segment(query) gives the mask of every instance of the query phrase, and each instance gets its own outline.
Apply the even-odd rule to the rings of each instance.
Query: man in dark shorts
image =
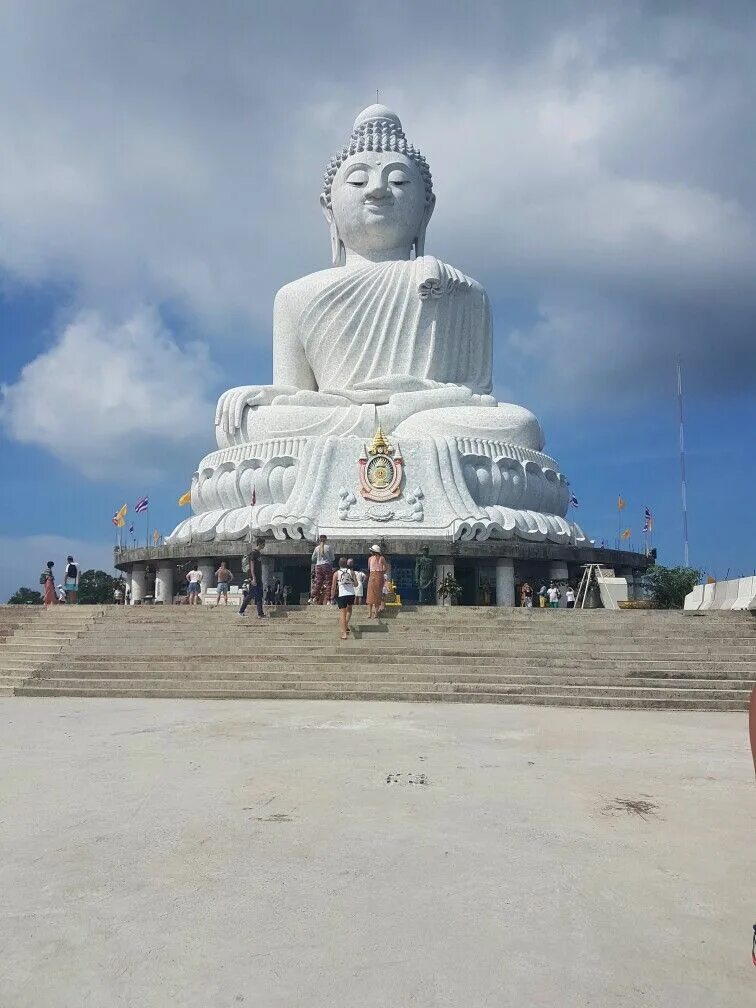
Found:
[[[259,536],[255,542],[255,547],[249,555],[249,572],[248,576],[249,590],[245,591],[239,613],[243,617],[250,601],[255,600],[258,618],[266,618],[263,609],[263,587],[261,557],[261,553],[265,546],[265,539]]]
[[[341,639],[346,640],[350,631],[349,623],[351,618],[356,592],[356,578],[353,570],[348,565],[347,557],[341,557],[339,563],[339,567],[333,574],[331,586],[331,599],[338,604],[339,622],[341,633]]]

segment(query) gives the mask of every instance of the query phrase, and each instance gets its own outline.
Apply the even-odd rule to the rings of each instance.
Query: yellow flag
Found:
[[[179,497],[178,502],[178,506],[183,506],[189,504],[191,501],[191,490],[189,490]]]
[[[618,510],[623,510],[626,506],[626,501],[620,496],[618,497],[617,506]]]
[[[119,511],[115,513],[112,519],[112,523],[117,527],[123,527],[125,524],[125,517],[128,511],[127,505],[125,503]]]
[[[626,540],[630,538],[631,534],[631,530],[632,529],[628,528],[621,533],[621,538]]]

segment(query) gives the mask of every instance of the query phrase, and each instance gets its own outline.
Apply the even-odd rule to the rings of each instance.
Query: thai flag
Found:
[[[135,513],[142,513],[148,510],[149,503],[147,495],[138,500],[135,506]]]
[[[576,497],[574,493],[571,493],[569,504],[569,506],[577,508],[579,507],[578,499]]]
[[[648,507],[645,508],[644,519],[643,532],[646,533],[651,531],[653,527],[653,518],[652,513]]]

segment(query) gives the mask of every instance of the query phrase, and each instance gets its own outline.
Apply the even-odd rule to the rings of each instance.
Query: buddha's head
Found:
[[[416,255],[423,255],[426,229],[435,205],[430,169],[423,155],[407,142],[399,118],[384,105],[372,105],[357,117],[349,141],[341,151],[331,159],[325,173],[321,205],[331,231],[332,260],[334,265],[343,265],[347,249],[369,258],[408,258],[413,248]]]

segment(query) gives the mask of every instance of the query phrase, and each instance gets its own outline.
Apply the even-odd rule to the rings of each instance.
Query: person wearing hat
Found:
[[[368,618],[378,618],[384,602],[383,595],[387,565],[379,545],[375,544],[370,547],[370,555],[368,561],[369,575],[367,593],[367,603],[370,609]]]

